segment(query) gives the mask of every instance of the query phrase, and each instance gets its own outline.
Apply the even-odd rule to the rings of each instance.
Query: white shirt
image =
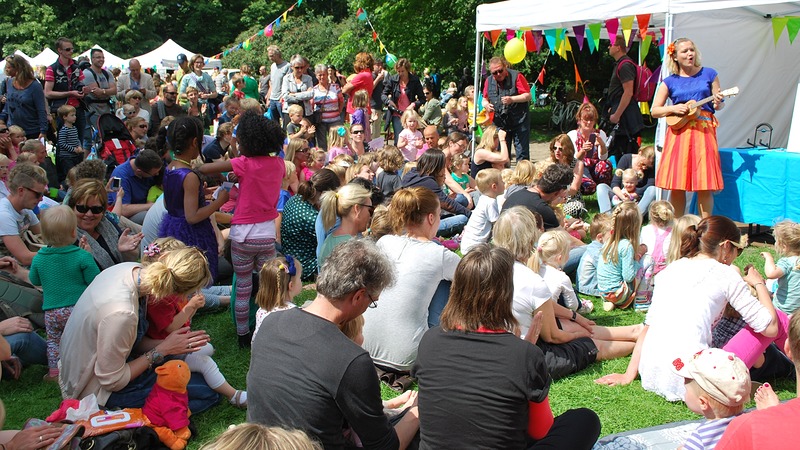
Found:
[[[519,262],[515,262],[513,275],[514,291],[512,309],[512,313],[519,323],[520,329],[520,337],[524,338],[530,327],[532,320],[533,312],[540,307],[551,298],[551,293],[544,279],[525,265]]]
[[[462,233],[461,249],[462,254],[466,254],[472,247],[479,244],[488,242],[494,222],[496,222],[499,216],[499,206],[496,198],[491,198],[485,195],[481,195]]]

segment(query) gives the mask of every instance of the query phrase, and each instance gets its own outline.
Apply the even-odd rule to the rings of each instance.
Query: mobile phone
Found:
[[[233,186],[235,184],[231,182],[223,182],[222,184],[222,188],[227,191],[229,192]]]
[[[597,136],[596,133],[591,133],[589,137],[589,142],[594,145],[596,141]]]
[[[117,177],[112,177],[111,180],[111,189],[115,191],[118,190],[121,186],[121,178]]]

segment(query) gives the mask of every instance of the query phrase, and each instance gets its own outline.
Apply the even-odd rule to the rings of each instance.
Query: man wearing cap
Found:
[[[155,98],[156,94],[156,90],[151,76],[142,70],[140,62],[136,59],[129,60],[129,72],[121,75],[117,80],[116,86],[117,88],[117,99],[123,103],[127,92],[132,90],[140,92],[145,100],[141,102],[140,107],[151,114],[151,108],[149,100]]]
[[[178,85],[179,86],[184,75],[192,71],[190,65],[189,65],[187,56],[184,53],[178,54],[176,59],[179,67],[175,72],[173,77]]]
[[[717,348],[708,348],[688,357],[675,359],[672,363],[677,374],[684,377],[686,389],[685,400],[686,406],[695,413],[703,415],[707,420],[701,423],[683,445],[683,449],[714,449],[729,423],[743,411],[744,405],[749,399],[751,384],[749,370],[743,361],[732,353]]]

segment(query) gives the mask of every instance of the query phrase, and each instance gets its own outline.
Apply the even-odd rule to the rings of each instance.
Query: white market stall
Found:
[[[58,54],[54,51],[48,47],[45,47],[43,51],[34,57],[29,60],[30,64],[35,68],[37,66],[47,66],[53,64],[58,58]]]
[[[160,71],[164,69],[174,69],[178,68],[177,59],[178,54],[184,53],[190,59],[195,53],[181,46],[170,38],[159,47],[145,54],[135,57],[140,63],[143,68],[154,68]],[[221,61],[219,60],[206,58],[206,67],[221,67]]]
[[[113,54],[99,45],[95,44],[89,49],[79,55],[80,56],[84,56],[91,61],[90,53],[92,49],[98,49],[102,50],[104,54],[105,62],[103,67],[107,69],[114,68],[119,68],[121,69],[127,66],[127,60]]]

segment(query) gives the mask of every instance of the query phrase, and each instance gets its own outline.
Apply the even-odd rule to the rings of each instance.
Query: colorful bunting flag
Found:
[[[645,59],[650,50],[652,40],[652,36],[649,34],[645,34],[640,46],[639,63],[640,65],[644,64]]]
[[[651,14],[643,14],[639,15],[636,15],[636,18],[640,34],[643,38],[648,28],[651,17]]]
[[[274,25],[270,24],[265,28],[265,36],[269,37],[273,36],[274,31],[273,30],[273,26]]]
[[[579,49],[579,51],[582,51],[584,42],[585,34],[585,25],[578,25],[573,27],[573,32],[575,36]]]
[[[544,30],[544,36],[546,40],[551,53],[554,54],[558,50],[556,46],[556,31],[554,28],[549,30]]]
[[[506,38],[508,42],[516,37],[516,31],[512,29],[507,29],[506,32]]]
[[[573,63],[574,67],[575,79],[575,92],[579,91],[578,90],[578,86],[582,84],[582,80],[579,73],[576,63]]]
[[[537,82],[542,85],[544,84],[544,78],[546,71],[544,66],[543,66],[539,73],[538,77],[537,78]]]
[[[372,37],[373,41],[376,41],[378,37],[377,33],[373,30]]]
[[[627,16],[620,19],[620,23],[622,27],[623,31],[623,35],[626,42],[630,43],[633,21],[635,17],[633,16]],[[628,49],[630,48],[630,44],[629,45]]]
[[[591,38],[594,44],[594,49],[593,47],[592,52],[597,50],[599,47],[600,37],[602,25],[601,23],[595,23],[587,25],[590,31],[592,36]]]
[[[365,11],[361,8],[359,7],[356,14],[358,20],[363,21],[367,20],[367,16]]]
[[[605,23],[607,31],[608,31],[609,39],[613,41],[617,34],[619,27],[619,19],[615,18],[607,19]],[[593,36],[599,41],[599,34],[595,35],[593,32]]]
[[[773,17],[772,22],[774,38],[774,42],[777,46],[777,43],[783,30],[786,26],[788,22],[788,17]]]
[[[786,25],[790,43],[792,43],[796,37],[800,28],[800,17],[789,17]]]
[[[532,31],[528,30],[523,33],[523,40],[525,43],[527,52],[535,52],[539,50],[537,43]]]
[[[490,41],[492,42],[492,46],[495,47],[497,46],[502,30],[492,30],[494,31],[490,31],[490,37],[491,37]]]

